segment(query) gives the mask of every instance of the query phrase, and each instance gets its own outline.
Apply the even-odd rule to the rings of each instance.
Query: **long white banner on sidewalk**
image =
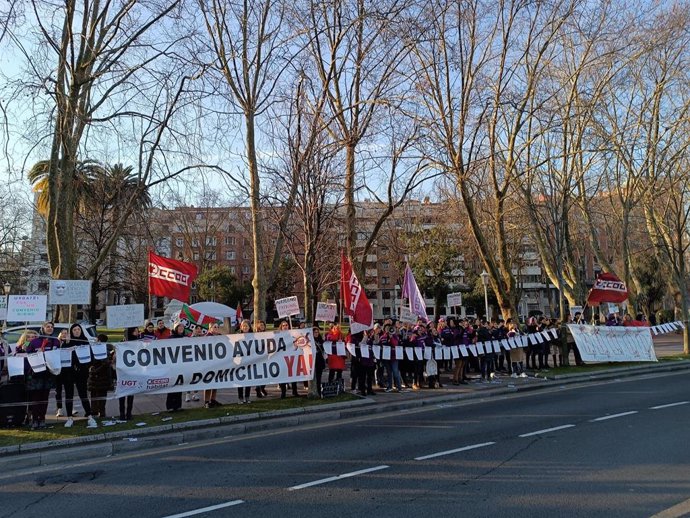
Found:
[[[573,335],[583,361],[588,362],[624,362],[647,361],[657,361],[653,345],[650,327],[616,327],[569,324],[569,328]]]
[[[116,397],[141,393],[161,393],[220,388],[243,387],[310,380],[313,376],[312,332],[308,329],[286,331],[182,338],[145,342],[144,341],[115,343],[116,355],[117,380]]]

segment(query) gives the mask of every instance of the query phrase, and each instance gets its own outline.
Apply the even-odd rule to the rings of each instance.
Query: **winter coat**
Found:
[[[109,359],[102,360],[94,360],[90,366],[87,387],[89,391],[103,391],[105,392],[114,390],[114,380],[115,378],[112,365]]]

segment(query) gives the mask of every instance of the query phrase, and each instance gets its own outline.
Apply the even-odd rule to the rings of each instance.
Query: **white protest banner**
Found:
[[[44,357],[47,369],[49,370],[51,374],[56,375],[60,374],[62,366],[61,365],[61,358],[60,349],[52,349],[54,350],[44,351]]]
[[[45,358],[43,352],[38,352],[36,353],[28,354],[27,359],[32,370],[36,373],[45,372],[46,368]]]
[[[575,340],[583,361],[588,362],[617,362],[640,361],[657,361],[654,350],[650,328],[646,327],[633,327],[599,326],[570,324],[569,327]]]
[[[91,280],[73,280],[51,279],[49,287],[49,299],[51,305],[66,304],[89,304],[91,296]]]
[[[11,378],[15,376],[24,376],[24,365],[25,355],[20,356],[9,356],[7,359],[8,376]]]
[[[620,311],[618,305],[613,303],[607,303],[608,314],[618,314]]]
[[[144,304],[127,304],[125,305],[106,306],[106,322],[109,329],[125,328],[139,326],[144,323]]]
[[[5,320],[7,317],[7,302],[8,296],[0,296],[0,320]]]
[[[449,308],[462,306],[462,293],[458,292],[459,293],[451,293],[447,295],[447,307]]]
[[[323,302],[318,302],[314,319],[315,321],[332,322],[336,321],[337,311],[337,305]]]
[[[91,351],[95,360],[102,360],[107,358],[107,343],[97,342],[99,343],[91,343]]]
[[[283,318],[295,315],[299,315],[300,311],[298,299],[296,296],[292,296],[281,299],[276,300],[275,303],[279,318]]]
[[[418,319],[417,315],[413,314],[409,308],[405,307],[400,307],[400,321],[404,323],[416,323]]]
[[[47,295],[10,295],[9,298],[6,320],[12,322],[44,322],[46,319],[47,299]]]
[[[117,378],[116,397],[141,393],[163,393],[196,390],[234,388],[312,380],[314,363],[312,330],[307,329],[285,331],[181,338],[144,342],[123,342],[114,344],[116,352]]]

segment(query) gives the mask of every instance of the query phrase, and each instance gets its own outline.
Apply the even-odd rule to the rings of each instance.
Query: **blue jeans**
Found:
[[[387,388],[392,390],[393,380],[395,380],[395,385],[398,390],[401,390],[402,386],[402,382],[401,377],[399,370],[398,364],[398,360],[389,360],[384,362],[384,366],[385,366],[388,374],[387,379]]]

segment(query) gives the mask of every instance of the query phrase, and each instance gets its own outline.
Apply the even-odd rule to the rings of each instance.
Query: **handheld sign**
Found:
[[[108,328],[112,329],[119,328],[125,328],[142,325],[144,322],[144,304],[128,304],[126,305],[106,306],[106,320]]]
[[[92,280],[74,280],[52,279],[49,286],[49,297],[51,305],[66,304],[90,304]]]
[[[462,306],[462,293],[458,292],[459,293],[451,293],[447,295],[447,307],[449,308]]]
[[[314,319],[315,321],[332,322],[336,320],[337,312],[337,305],[323,302],[318,302],[317,305],[316,314]]]
[[[298,300],[299,299],[295,296],[285,298],[276,300],[275,303],[279,318],[283,318],[291,316],[300,314],[300,310]]]
[[[9,295],[6,321],[17,322],[44,322],[46,318],[47,302],[47,295]]]

